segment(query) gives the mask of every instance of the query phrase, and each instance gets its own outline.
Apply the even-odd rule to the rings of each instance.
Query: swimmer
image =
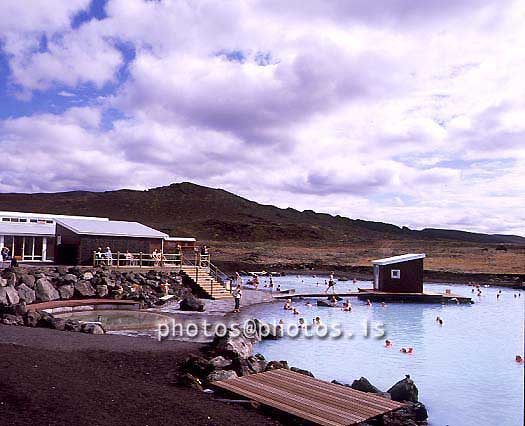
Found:
[[[413,347],[409,347],[407,351],[407,353],[412,354],[413,352]]]
[[[321,321],[320,317],[316,317],[314,320],[314,324],[317,325],[322,325],[321,322]]]
[[[284,323],[283,319],[280,319],[278,323],[280,325],[284,325]]]
[[[312,305],[309,301],[307,302],[306,302],[305,306],[309,308],[313,307],[312,306]]]
[[[381,307],[383,307],[383,308],[387,306],[385,302],[381,302]]]
[[[367,306],[371,307],[372,305],[371,301],[369,300],[371,299],[367,299],[366,304]]]
[[[388,348],[392,347],[392,342],[390,340],[386,339],[385,342],[385,347]]]
[[[280,284],[278,284],[276,290],[278,292],[282,291],[281,290],[281,288]]]
[[[500,295],[500,293],[497,294],[497,298],[499,301]]]
[[[304,318],[300,318],[299,321],[299,327],[302,328],[306,328],[306,324]]]
[[[297,310],[298,309],[294,307],[292,310],[294,312],[291,312],[295,315],[299,315],[301,313]]]
[[[515,360],[518,363],[523,363],[523,359],[520,355],[516,355]]]
[[[441,327],[443,324],[443,320],[440,318],[438,322]]]
[[[400,351],[402,353],[407,353],[407,349],[403,348],[401,348]]]

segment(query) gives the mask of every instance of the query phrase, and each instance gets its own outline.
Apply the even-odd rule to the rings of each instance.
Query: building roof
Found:
[[[55,236],[55,224],[42,224],[26,222],[0,222],[0,235],[30,236]]]
[[[64,227],[77,234],[86,235],[117,236],[144,238],[157,238],[166,239],[168,235],[159,231],[137,222],[117,221],[108,220],[106,221],[87,219],[69,219],[57,218],[56,222]]]
[[[377,265],[387,265],[414,260],[421,259],[425,258],[427,256],[423,253],[419,254],[415,254],[414,253],[410,254],[406,254],[387,258],[372,261],[372,264]]]
[[[103,217],[80,216],[55,214],[39,213],[14,212],[14,211],[0,211],[0,217],[11,217],[26,218],[49,219],[61,218],[82,219],[100,220],[107,221],[109,220],[109,218]]]

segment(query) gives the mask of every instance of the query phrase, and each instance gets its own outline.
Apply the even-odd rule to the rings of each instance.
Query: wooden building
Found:
[[[113,253],[122,252],[136,252],[150,253],[156,250],[163,251],[164,240],[170,236],[137,222],[116,221],[108,220],[64,219],[56,219],[56,262],[62,264],[91,264],[93,260],[93,254],[99,247],[104,252],[108,246]]]
[[[374,274],[374,290],[385,292],[398,293],[423,293],[423,260],[426,254],[406,254],[372,261]]]

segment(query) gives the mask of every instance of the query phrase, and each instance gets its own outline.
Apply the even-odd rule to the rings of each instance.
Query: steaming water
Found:
[[[455,294],[474,297],[475,305],[438,305],[389,303],[386,308],[379,305],[368,307],[354,298],[350,299],[353,309],[351,313],[333,308],[314,307],[306,308],[304,300],[293,303],[302,314],[298,316],[282,309],[282,303],[261,305],[246,309],[243,316],[260,318],[269,321],[282,319],[287,323],[297,323],[300,316],[309,322],[318,315],[324,324],[341,323],[344,330],[351,330],[354,334],[353,339],[286,338],[261,342],[256,349],[268,359],[287,360],[291,365],[310,370],[321,379],[351,383],[354,379],[365,376],[376,386],[384,390],[409,373],[419,388],[420,399],[428,408],[431,426],[454,425],[467,426],[494,425],[523,426],[524,366],[515,362],[515,355],[524,355],[524,312],[525,292],[518,298],[513,298],[517,291],[503,288],[499,301],[496,296],[500,288],[483,288],[481,297],[472,294],[469,286],[429,284],[424,286],[427,291],[441,292],[448,287]],[[324,290],[324,285],[317,287],[316,282],[324,283],[324,279],[280,277],[274,280],[282,289],[295,288],[298,292],[302,290]],[[382,322],[387,336],[380,339],[363,338],[363,322]],[[337,291],[354,290],[358,287],[371,287],[371,282],[340,282],[336,285]],[[411,355],[398,352],[401,347],[413,347],[415,352]],[[386,338],[393,342],[393,348],[387,349],[383,345]],[[435,321],[438,315],[445,321],[442,327]]]

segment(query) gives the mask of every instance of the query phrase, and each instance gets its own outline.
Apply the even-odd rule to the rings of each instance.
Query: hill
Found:
[[[441,239],[480,243],[508,243],[525,244],[525,238],[511,235],[492,235],[453,230],[429,229],[418,231],[385,223],[329,215],[308,210],[302,212],[291,208],[281,209],[274,206],[256,203],[221,189],[214,189],[185,182],[143,191],[125,189],[101,192],[73,191],[69,192],[28,194],[20,193],[0,194],[0,210],[95,216],[102,216],[118,220],[130,220],[142,222],[172,235],[183,236],[194,236],[203,240],[226,241],[291,241],[362,242],[389,239],[409,239],[428,240]]]

